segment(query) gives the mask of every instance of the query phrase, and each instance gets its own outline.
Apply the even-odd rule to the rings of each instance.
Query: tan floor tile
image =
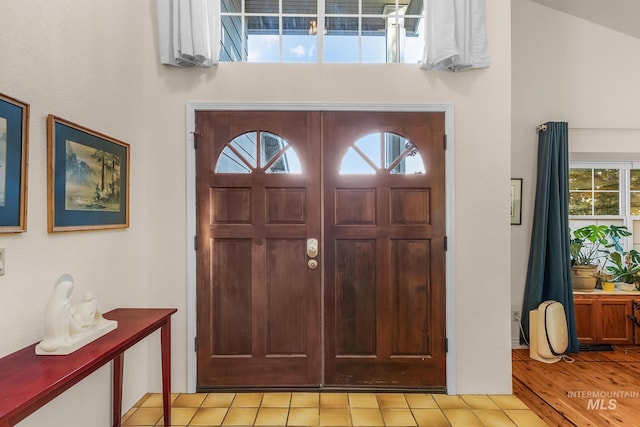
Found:
[[[424,394],[412,393],[408,393],[404,395],[410,408],[431,409],[437,409],[438,407],[432,395]]]
[[[319,426],[319,410],[316,406],[315,408],[311,407],[312,408],[306,407],[308,408],[291,408],[289,411],[289,416],[287,421],[287,425],[292,426]]]
[[[530,409],[519,399],[513,395],[490,395],[490,398],[502,409]]]
[[[227,413],[223,421],[222,425],[227,426],[253,426],[256,419],[258,408],[231,408]]]
[[[518,427],[545,427],[548,425],[532,411],[527,409],[528,410],[514,409],[505,409],[504,411],[506,415],[513,420]]]
[[[128,426],[154,426],[157,422],[162,416],[162,408],[138,408],[126,421],[123,425]]]
[[[148,398],[139,406],[143,407],[163,407],[163,397],[162,393],[151,393],[153,394],[148,394]],[[176,393],[172,393],[169,399],[172,406],[175,399],[180,395]]]
[[[154,394],[152,393],[147,393],[141,397],[134,405],[133,407],[142,407],[147,400]]]
[[[418,426],[423,427],[449,427],[450,423],[440,409],[431,409],[411,409]]]
[[[317,408],[319,407],[319,399],[320,393],[293,392],[292,394],[290,406],[292,407]]]
[[[195,414],[198,408],[171,408],[171,425],[173,426],[188,425],[191,420]],[[163,415],[156,425],[164,426],[164,417]]]
[[[497,405],[489,396],[485,395],[461,395],[462,398],[470,408],[475,409],[500,409]]]
[[[346,408],[349,406],[348,397],[348,393],[320,393],[320,407],[325,408]]]
[[[473,411],[480,421],[486,426],[497,427],[515,427],[515,425],[511,419],[500,409],[478,409]]]
[[[288,408],[260,408],[256,417],[255,426],[285,426],[287,422],[288,412]]]
[[[259,407],[263,397],[263,393],[237,393],[232,403],[231,407]]]
[[[193,394],[180,394],[174,399],[172,403],[172,407],[178,407],[182,408],[186,407],[195,408],[201,407],[200,406],[206,397],[206,393],[195,393]]]
[[[121,422],[123,425],[127,425],[125,423],[128,418],[139,408],[136,407],[134,407],[130,409],[121,417]]]
[[[351,422],[350,413],[349,409],[345,408],[320,408],[320,426],[352,426]]]
[[[476,416],[471,409],[443,409],[443,412],[453,427],[483,427],[483,423]]]
[[[394,408],[398,409],[403,408],[409,408],[407,401],[402,393],[380,393],[376,395],[378,402],[380,408]]]
[[[225,416],[227,412],[227,408],[198,408],[189,426],[216,426],[221,425]]]
[[[384,421],[386,426],[401,426],[405,427],[417,425],[411,411],[408,409],[403,409],[390,408],[386,409],[381,409]]]
[[[232,402],[235,397],[235,393],[209,393],[202,403],[201,407],[224,407],[226,408],[230,406]]]
[[[352,424],[355,426],[385,426],[380,410],[376,408],[353,408],[352,406],[351,411]]]
[[[162,408],[163,406],[162,394],[156,393],[151,393],[146,395],[146,397],[144,401],[137,405],[139,407],[158,407]]]
[[[379,408],[375,393],[348,393],[349,401],[349,406],[352,408]]]
[[[460,396],[456,395],[452,395],[434,394],[433,397],[436,402],[441,409],[468,409],[468,405],[465,402]]]
[[[288,408],[290,404],[291,398],[291,393],[283,393],[277,392],[279,393],[265,393],[262,400],[261,407],[269,407]]]

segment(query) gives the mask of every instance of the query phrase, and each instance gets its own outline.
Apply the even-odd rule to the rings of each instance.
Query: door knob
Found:
[[[308,257],[313,258],[317,257],[318,253],[318,240],[313,238],[307,240],[307,253]]]

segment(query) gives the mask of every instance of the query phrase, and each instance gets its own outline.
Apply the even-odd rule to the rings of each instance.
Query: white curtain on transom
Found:
[[[425,39],[425,49],[421,67],[428,70],[440,70],[461,71],[474,68],[490,67],[486,27],[486,0],[426,0],[425,10],[427,31]]]
[[[219,26],[220,0],[157,0],[158,27],[160,58],[162,64],[172,65],[182,67],[210,67],[219,62],[220,31]]]

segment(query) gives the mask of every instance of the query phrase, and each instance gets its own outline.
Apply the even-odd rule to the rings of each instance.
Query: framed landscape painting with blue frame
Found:
[[[48,115],[48,128],[48,232],[56,232],[124,228],[129,227],[129,144],[52,115]]]
[[[27,181],[28,133],[29,105],[23,102],[0,93],[0,233],[17,233],[26,231]]]

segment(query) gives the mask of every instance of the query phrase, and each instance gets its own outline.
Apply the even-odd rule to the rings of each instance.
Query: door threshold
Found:
[[[345,386],[315,386],[287,387],[245,387],[222,386],[218,387],[196,387],[196,393],[236,393],[261,392],[266,393],[289,392],[301,392],[330,393],[334,392],[363,393],[416,393],[439,394],[447,394],[447,387],[400,387],[396,386],[390,387]]]

